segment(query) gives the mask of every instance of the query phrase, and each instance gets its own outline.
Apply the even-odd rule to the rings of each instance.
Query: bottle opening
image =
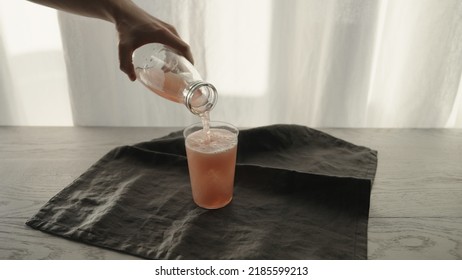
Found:
[[[194,114],[199,115],[205,112],[212,110],[215,105],[217,101],[217,93],[216,89],[212,84],[201,81],[198,81],[191,84],[184,89],[185,103],[186,107]]]

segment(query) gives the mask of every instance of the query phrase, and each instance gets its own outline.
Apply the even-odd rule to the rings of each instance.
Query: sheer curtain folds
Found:
[[[191,46],[197,67],[205,79],[213,83],[219,89],[219,101],[212,114],[212,119],[228,121],[239,126],[256,126],[277,123],[294,123],[317,127],[462,127],[462,91],[460,83],[462,72],[462,0],[324,0],[252,0],[207,0],[199,1],[177,0],[137,0],[137,4],[155,16],[175,26],[181,35]],[[54,50],[55,54],[62,51],[66,67],[41,72],[44,77],[40,82],[33,79],[38,71],[20,71],[6,27],[11,23],[4,20],[6,0],[0,0],[2,4],[2,20],[0,24],[0,60],[8,62],[0,64],[0,124],[12,125],[57,124],[51,121],[61,113],[66,120],[60,124],[128,126],[183,126],[199,120],[180,105],[170,102],[150,92],[138,83],[133,83],[118,69],[117,52],[117,39],[114,27],[109,23],[59,12],[58,19],[63,48]],[[49,54],[34,60],[35,67],[53,60]],[[60,106],[61,111],[45,110],[46,106]],[[39,104],[40,112],[34,112],[34,104]],[[24,17],[24,22],[33,21],[32,17]],[[38,10],[52,10],[42,7],[33,7]]]
[[[65,126],[72,125],[66,74],[59,28],[55,11],[24,1],[0,0],[0,125],[56,125]]]

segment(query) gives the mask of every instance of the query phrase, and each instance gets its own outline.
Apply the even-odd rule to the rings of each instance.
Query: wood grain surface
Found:
[[[379,154],[377,174],[372,190],[368,238],[368,259],[462,259],[462,130],[436,129],[319,129],[336,137],[377,150]],[[104,127],[0,127],[0,259],[137,259],[132,256],[56,237],[24,226],[25,221],[37,212],[40,207],[77,177],[112,148],[144,141],[163,136],[181,128],[126,128]]]

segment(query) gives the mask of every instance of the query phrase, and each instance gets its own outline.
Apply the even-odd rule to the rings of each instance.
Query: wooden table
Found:
[[[438,129],[319,129],[325,132],[358,145],[364,145],[379,151],[379,160],[376,178],[372,191],[368,237],[368,259],[462,259],[462,130]],[[0,127],[0,259],[137,259],[132,256],[64,239],[29,228],[23,223],[54,195],[70,183],[113,147],[144,141],[162,136],[180,128],[120,128],[98,127]]]

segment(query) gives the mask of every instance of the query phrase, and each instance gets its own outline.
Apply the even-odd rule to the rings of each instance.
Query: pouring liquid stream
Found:
[[[205,111],[205,112],[200,114],[201,119],[203,128],[202,130],[204,134],[206,139],[205,140],[206,142],[210,142],[211,141],[210,123],[209,125],[210,120],[210,116],[209,111]]]

